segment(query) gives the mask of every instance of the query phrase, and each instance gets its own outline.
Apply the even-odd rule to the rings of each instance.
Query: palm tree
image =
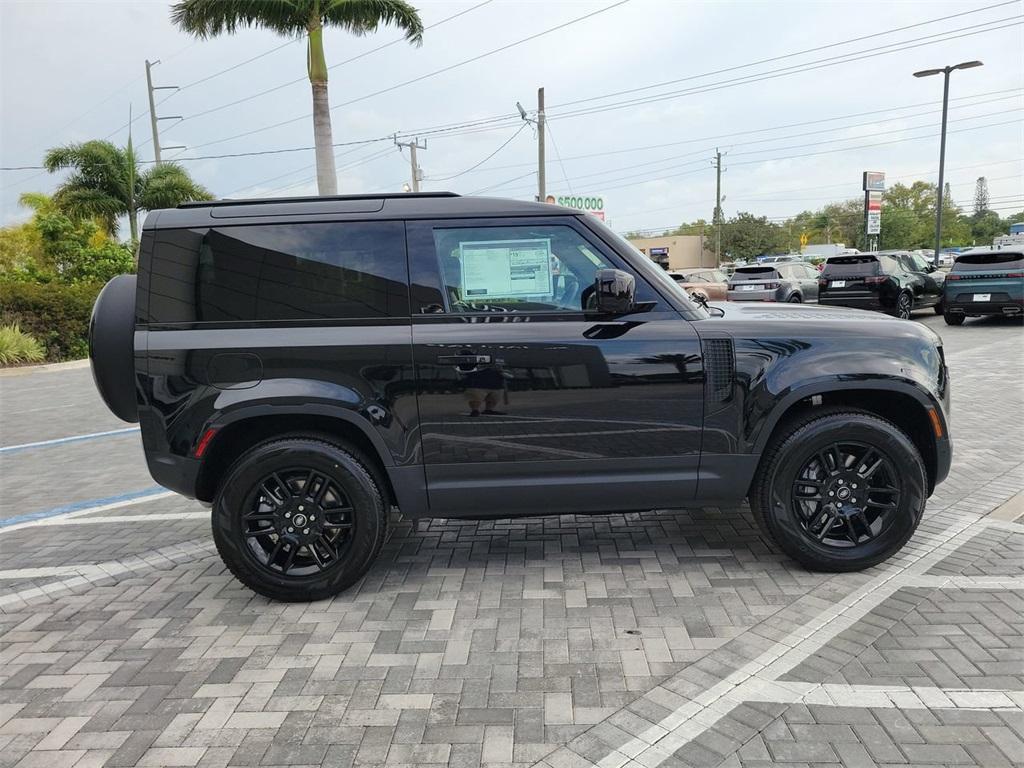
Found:
[[[174,206],[187,201],[213,198],[211,193],[193,180],[181,166],[167,162],[153,166],[140,173],[130,139],[128,146],[122,149],[106,141],[94,140],[76,144],[71,144],[50,149],[44,157],[44,165],[49,172],[70,168],[74,171],[56,190],[52,199],[60,209],[75,218],[94,218],[111,236],[117,233],[119,216],[128,215],[132,241],[138,241],[138,212]]]
[[[394,25],[405,32],[405,39],[418,45],[422,42],[423,25],[416,9],[403,0],[237,0],[180,0],[172,5],[171,20],[184,31],[201,38],[208,38],[224,33],[234,33],[238,27],[263,27],[285,36],[306,35],[308,39],[307,69],[312,91],[314,136],[318,189],[321,195],[337,194],[337,188],[328,92],[328,74],[323,45],[323,26],[337,26],[359,36],[374,32],[381,23]]]

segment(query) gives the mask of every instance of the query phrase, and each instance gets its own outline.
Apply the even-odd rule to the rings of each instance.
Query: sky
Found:
[[[391,135],[420,136],[423,189],[531,199],[536,193],[537,143],[535,126],[521,121],[517,101],[534,117],[538,87],[544,86],[547,106],[547,193],[601,196],[610,226],[619,231],[662,229],[713,215],[715,192],[714,151],[722,150],[724,215],[745,211],[778,219],[860,195],[862,170],[884,171],[889,181],[937,180],[942,77],[914,78],[912,72],[978,59],[985,66],[952,73],[945,173],[957,204],[971,207],[976,177],[987,176],[992,207],[1004,215],[1024,208],[1024,2],[700,2],[655,0],[414,2],[427,28],[420,48],[407,44],[392,27],[361,38],[333,28],[323,36],[327,59],[340,193],[399,192],[410,177],[408,151],[396,148]],[[0,0],[0,167],[38,166],[47,148],[101,137],[125,145],[130,130],[141,160],[153,160],[144,61],[154,59],[153,84],[180,88],[156,91],[161,139],[164,160],[176,159],[219,198],[316,194],[310,96],[303,43],[254,28],[210,40],[195,40],[173,27],[167,2],[57,2]],[[0,224],[24,220],[29,213],[16,202],[23,191],[52,192],[62,176],[32,169],[0,171]],[[238,155],[301,148],[276,154]]]

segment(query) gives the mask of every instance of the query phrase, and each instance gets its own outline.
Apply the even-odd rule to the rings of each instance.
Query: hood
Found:
[[[749,336],[760,334],[768,336],[783,334],[796,337],[809,337],[825,335],[845,335],[891,337],[916,337],[940,344],[940,338],[933,330],[917,322],[898,319],[880,312],[840,307],[787,303],[759,302],[713,302],[707,306],[722,310],[724,316],[717,316],[716,312],[706,322],[710,330],[718,325],[724,331]]]

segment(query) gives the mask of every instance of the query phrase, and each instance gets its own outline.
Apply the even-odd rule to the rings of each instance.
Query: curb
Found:
[[[89,366],[90,362],[88,358],[84,359],[57,363],[50,363],[35,365],[29,365],[6,368],[0,368],[0,378],[7,377],[13,377],[43,372],[55,372],[85,368]]]

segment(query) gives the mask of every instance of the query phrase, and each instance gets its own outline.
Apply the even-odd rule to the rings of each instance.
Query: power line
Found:
[[[920,27],[1009,5],[1016,5],[1018,0],[1009,0],[999,3],[887,30],[831,43],[815,47],[729,67],[640,87],[607,94],[600,96],[583,98],[556,105],[552,108],[563,107],[661,87],[678,83],[726,73],[829,49]]]
[[[589,115],[612,110],[633,107],[681,97],[706,93],[839,65],[879,56],[911,50],[916,48],[1020,25],[1020,21],[1010,20],[1023,18],[1019,15],[946,31],[873,48],[768,71],[739,77],[676,91],[623,101],[552,115],[551,119],[564,119]],[[991,26],[1005,21],[1012,22],[999,26]],[[939,39],[931,39],[942,35],[950,35]],[[984,30],[977,27],[989,27]]]
[[[739,166],[788,159],[819,155],[887,145],[909,141],[931,138],[931,134],[921,136],[914,136],[896,140],[849,147],[837,147],[828,151],[805,153],[784,157],[774,157],[731,163]],[[622,170],[634,169],[647,165],[658,165],[668,160],[677,159],[697,155],[701,155],[714,150],[709,148],[682,155],[660,159],[643,163],[620,167],[586,175],[578,178],[590,178],[599,177]],[[824,144],[832,144],[834,141],[816,142],[799,145],[793,145],[786,147],[778,147],[748,152],[737,152],[733,155],[745,155],[817,146]],[[892,131],[886,131],[869,134],[846,140],[856,140],[911,130],[918,130],[924,128],[932,128],[932,126],[915,126]],[[1007,121],[1005,122],[956,131],[952,131],[949,133],[958,133],[964,130],[973,130],[1015,123],[1018,121]],[[620,178],[614,178],[607,181],[614,182],[645,176],[647,172]],[[976,117],[983,117],[1019,111],[1018,108]],[[695,160],[672,167],[682,167],[703,162],[703,160]],[[974,118],[968,117],[953,122]],[[734,147],[745,145],[741,144],[730,145]],[[659,177],[651,180],[656,180],[669,177]],[[610,188],[604,187],[605,191]]]
[[[631,0],[618,0],[610,5],[575,18],[526,37],[422,75],[355,98],[329,106],[332,111],[424,80],[485,58],[586,20],[625,4]],[[310,113],[304,115],[228,137],[198,145],[196,148],[234,140],[310,118]]]
[[[524,122],[510,137],[493,151],[480,161],[469,168],[453,175],[438,177],[429,177],[425,180],[434,181],[445,181],[457,178],[477,169],[499,153],[515,139],[529,124]]]

